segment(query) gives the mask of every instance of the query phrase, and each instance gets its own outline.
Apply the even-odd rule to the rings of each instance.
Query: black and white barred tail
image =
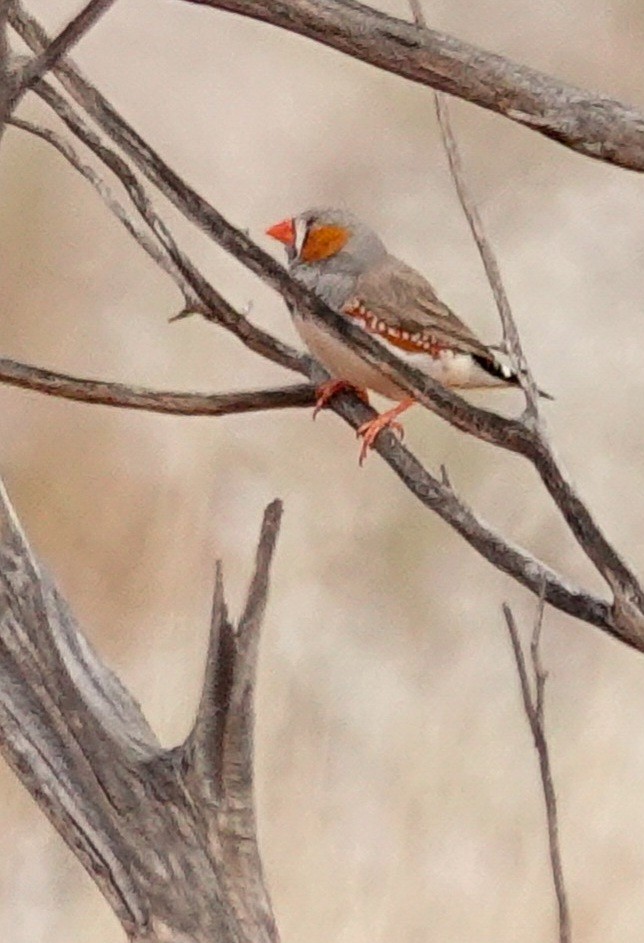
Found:
[[[519,376],[510,366],[499,361],[491,357],[486,357],[482,355],[473,354],[472,357],[481,369],[485,370],[489,375],[510,385],[520,386]],[[554,399],[551,395],[542,390],[538,390],[540,396],[549,400]]]

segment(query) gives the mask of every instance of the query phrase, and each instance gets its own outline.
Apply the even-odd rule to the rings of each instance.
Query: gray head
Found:
[[[290,266],[293,270],[308,269],[329,272],[340,275],[359,275],[384,258],[387,253],[383,243],[374,231],[352,213],[344,209],[328,208],[315,208],[307,210],[292,218],[284,220],[268,229],[267,233],[285,245]]]

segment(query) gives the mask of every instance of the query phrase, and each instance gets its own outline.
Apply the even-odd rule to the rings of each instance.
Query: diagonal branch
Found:
[[[36,367],[0,357],[0,383],[23,388],[74,401],[174,415],[193,416],[218,416],[314,405],[315,399],[315,386],[308,384],[296,385],[272,389],[209,394],[188,392],[154,390],[120,383],[80,378]]]
[[[220,803],[227,803],[237,811],[252,812],[254,699],[258,650],[259,630],[267,603],[270,569],[280,525],[283,507],[277,499],[267,507],[263,519],[256,556],[255,567],[242,614],[236,626],[231,623],[223,593],[222,565],[217,564],[212,609],[210,640],[205,676],[197,717],[186,744],[199,775],[209,783],[209,795]]]
[[[25,64],[18,81],[18,88],[14,102],[50,70],[66,55],[107,11],[114,4],[115,0],[91,0],[44,49]]]
[[[461,98],[503,116],[587,156],[635,170],[644,172],[644,116],[640,111],[605,96],[591,93],[531,68],[432,29],[417,30],[412,24],[351,0],[270,0],[187,0],[199,6],[232,12],[274,25],[309,38],[389,72]]]
[[[264,883],[261,862],[257,851],[253,765],[254,709],[259,633],[267,602],[270,570],[282,514],[282,503],[277,499],[266,508],[259,538],[254,571],[243,612],[236,627],[230,622],[224,597],[221,565],[217,564],[206,672],[196,719],[183,750],[189,769],[188,776],[193,788],[201,793],[205,802],[216,809],[217,840],[221,845],[227,868],[222,876],[237,919],[243,924],[259,923],[265,939],[272,941],[277,938],[277,930]]]
[[[68,141],[55,131],[32,122],[13,117],[8,120],[8,124],[43,140],[51,145],[78,172],[92,185],[104,203],[135,240],[166,274],[176,283],[184,298],[184,311],[204,313],[203,306],[189,284],[184,278],[160,243],[149,236],[147,231],[137,224],[131,213],[115,198],[105,181],[93,167],[83,161]],[[126,186],[128,178],[120,183]]]
[[[438,91],[435,95],[435,108],[443,141],[456,191],[481,257],[488,280],[492,290],[501,321],[505,348],[516,371],[527,399],[528,415],[533,422],[539,415],[539,393],[523,350],[519,334],[502,278],[496,254],[487,235],[476,203],[469,190],[465,177],[460,150],[453,133],[446,96]]]
[[[457,195],[475,241],[494,297],[501,321],[505,348],[526,395],[528,418],[534,422],[539,418],[539,397],[538,390],[523,351],[521,341],[501,275],[496,255],[488,238],[476,203],[470,191],[466,178],[459,146],[452,129],[447,98],[443,92],[434,92],[435,109],[444,148]],[[408,0],[416,26],[426,29],[427,23],[420,0]]]

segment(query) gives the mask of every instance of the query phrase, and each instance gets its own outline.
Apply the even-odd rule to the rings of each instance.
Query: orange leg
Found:
[[[368,395],[365,389],[356,386],[348,381],[339,379],[334,379],[321,384],[316,391],[316,403],[313,414],[313,419],[315,419],[320,410],[326,406],[329,401],[335,394],[344,390],[350,390],[356,393],[365,404],[369,405]]]
[[[362,465],[380,432],[385,429],[389,429],[398,433],[402,440],[404,434],[404,430],[401,424],[395,420],[399,415],[415,404],[415,400],[410,397],[403,400],[394,407],[359,427],[357,434],[362,440],[358,464]]]

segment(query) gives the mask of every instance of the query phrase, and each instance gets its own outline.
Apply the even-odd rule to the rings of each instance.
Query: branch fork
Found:
[[[253,575],[241,617],[235,626],[227,616],[221,567],[217,565],[209,649],[200,703],[194,726],[185,743],[169,751],[161,747],[135,701],[89,646],[60,594],[33,555],[4,488],[0,489],[0,748],[9,764],[95,881],[133,941],[140,943],[278,943],[278,935],[260,864],[255,825],[252,761],[255,679],[260,630],[269,590],[269,575],[283,508],[278,500],[268,506],[263,519]]]

